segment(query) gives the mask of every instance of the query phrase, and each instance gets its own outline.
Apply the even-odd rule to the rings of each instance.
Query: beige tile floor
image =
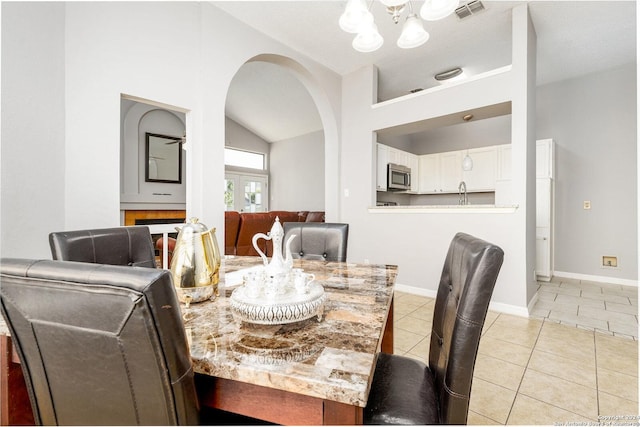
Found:
[[[637,426],[638,404],[638,342],[628,336],[613,336],[607,331],[578,327],[574,324],[563,324],[548,318],[525,318],[490,311],[485,322],[475,368],[468,424],[513,424],[596,423],[608,416],[632,416]],[[394,351],[427,362],[431,323],[435,299],[397,292],[395,299],[394,324]]]
[[[599,283],[560,278],[555,278],[550,282],[539,282],[538,299],[531,313],[532,317],[540,318],[575,327],[596,331],[610,335],[638,340],[638,288],[634,287]]]

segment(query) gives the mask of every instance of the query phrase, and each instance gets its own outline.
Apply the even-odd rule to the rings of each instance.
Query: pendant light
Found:
[[[353,40],[352,45],[354,49],[360,52],[372,52],[378,49],[383,45],[384,41],[383,37],[379,33],[376,25],[372,21],[362,25],[357,35]]]
[[[459,4],[459,0],[426,0],[421,9],[420,14],[422,18],[428,21],[433,21],[445,18],[446,17],[455,11]]]
[[[365,0],[348,0],[344,11],[339,20],[339,25],[343,31],[350,33],[358,33],[360,26],[369,21],[373,23],[373,16],[368,9]]]
[[[467,149],[467,152],[465,156],[462,161],[462,167],[463,171],[471,171],[473,168],[473,161],[471,157],[469,156],[469,152]],[[467,114],[462,117],[464,121],[464,122],[468,122],[474,118],[473,114]]]
[[[463,171],[471,171],[473,168],[473,161],[471,157],[469,155],[467,149],[467,153],[466,155],[463,159],[462,163],[462,167]]]
[[[405,49],[418,47],[426,42],[429,38],[429,33],[425,30],[421,21],[413,11],[411,3],[409,2],[411,12],[407,17],[403,27],[402,32],[397,42],[398,47]]]

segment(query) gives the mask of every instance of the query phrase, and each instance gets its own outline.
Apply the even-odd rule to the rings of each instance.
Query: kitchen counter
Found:
[[[369,207],[368,212],[376,214],[418,213],[443,213],[452,214],[487,213],[491,214],[500,213],[513,213],[518,209],[518,205],[498,205],[478,204],[476,205],[413,205],[391,206],[383,206]]]

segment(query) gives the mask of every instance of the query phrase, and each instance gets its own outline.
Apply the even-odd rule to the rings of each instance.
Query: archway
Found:
[[[317,124],[317,128],[309,127],[309,132],[303,133],[297,128],[301,119],[298,115],[296,126],[290,121],[292,114],[280,115],[286,127],[289,122],[295,129],[291,135],[276,129],[275,133],[260,137],[268,147],[269,163],[265,169],[272,179],[269,209],[297,210],[325,210],[328,220],[336,220],[338,215],[339,151],[337,119],[324,91],[315,78],[299,63],[287,57],[270,54],[263,54],[252,58],[239,68],[229,87],[226,103],[226,114],[230,107],[238,109],[233,98],[239,93],[246,97],[248,92],[263,99],[253,100],[257,105],[268,103],[269,115],[277,117],[274,104],[264,97],[274,90],[279,101],[286,98],[296,106],[296,113],[301,109],[306,111],[313,110]],[[231,112],[226,116],[235,123],[228,123],[225,141],[225,146],[252,151],[251,144],[243,144],[235,141],[229,131],[229,127],[239,125],[253,134],[265,133],[259,130],[253,131],[251,121],[247,118],[238,118],[237,113]],[[236,90],[235,85],[243,80],[246,87]],[[280,72],[280,77],[275,81],[265,81],[273,76]],[[246,78],[253,78],[258,81],[248,85]],[[317,150],[303,149],[304,144]],[[258,114],[245,109],[244,114]],[[288,84],[295,88],[280,87],[283,84]],[[318,155],[317,149],[319,144],[323,145]],[[277,135],[284,135],[284,139],[278,139]],[[296,206],[296,198],[302,204]],[[313,197],[306,197],[308,193],[312,193]],[[299,127],[309,126],[308,122]]]

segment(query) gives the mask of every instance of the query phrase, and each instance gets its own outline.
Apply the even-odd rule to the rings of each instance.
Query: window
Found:
[[[265,155],[261,153],[257,153],[246,151],[230,148],[225,148],[225,165],[264,170],[265,168]]]

